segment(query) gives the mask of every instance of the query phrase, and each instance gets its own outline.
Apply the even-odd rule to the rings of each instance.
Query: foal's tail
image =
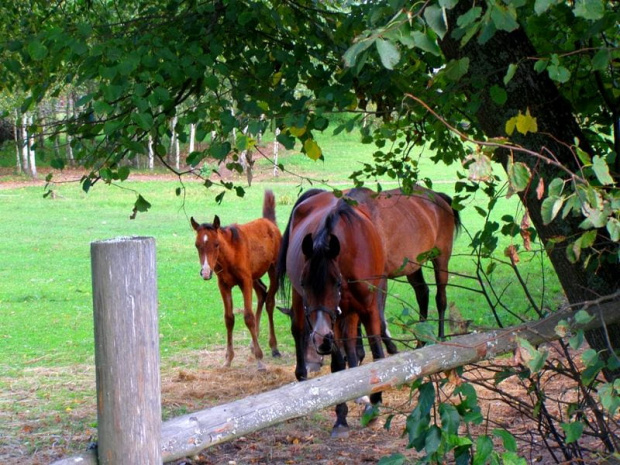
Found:
[[[277,225],[276,219],[275,204],[275,196],[272,190],[265,190],[264,196],[263,211],[263,218],[267,219],[271,221]]]

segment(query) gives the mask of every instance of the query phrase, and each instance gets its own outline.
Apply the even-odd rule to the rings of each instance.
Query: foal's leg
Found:
[[[220,283],[218,283],[224,306],[224,316],[227,333],[227,347],[226,356],[224,364],[224,367],[230,367],[234,356],[233,344],[232,337],[235,317],[233,311],[232,295],[231,288]]]
[[[268,275],[270,281],[266,296],[266,309],[268,314],[269,324],[269,343],[273,357],[280,357],[281,355],[277,347],[277,342],[275,333],[274,318],[275,298],[278,288],[275,266],[271,266],[268,271]]]
[[[258,338],[260,335],[260,324],[262,313],[263,305],[264,305],[267,292],[266,287],[260,279],[253,280],[253,288],[256,294],[257,298],[257,305],[255,317],[256,323],[256,332]],[[250,345],[250,350],[254,353],[253,340]]]
[[[240,286],[244,300],[244,321],[251,335],[253,351],[255,357],[257,361],[258,370],[265,370],[265,367],[262,361],[263,355],[258,342],[257,335],[256,319],[255,318],[252,307],[252,296],[253,280],[249,278],[241,282]]]

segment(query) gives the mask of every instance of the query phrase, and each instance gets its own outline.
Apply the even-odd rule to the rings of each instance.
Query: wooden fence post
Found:
[[[98,426],[98,454],[99,464],[115,464],[162,463],[161,450],[161,404],[158,318],[155,251],[155,239],[146,237],[124,237],[91,243],[91,254],[94,320]]]

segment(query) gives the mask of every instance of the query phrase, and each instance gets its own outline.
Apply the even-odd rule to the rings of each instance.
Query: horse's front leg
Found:
[[[368,337],[371,350],[373,356],[373,360],[377,360],[385,357],[382,344],[381,333],[381,320],[378,309],[375,311],[371,310],[368,315],[364,316],[363,321]],[[382,401],[382,392],[378,392],[370,395],[370,400],[372,405],[379,405]]]
[[[219,288],[224,306],[224,316],[227,333],[227,347],[226,356],[224,364],[224,367],[230,367],[234,357],[233,342],[232,338],[235,319],[233,311],[232,295],[231,288],[219,282]]]
[[[265,370],[266,368],[262,361],[263,357],[263,354],[258,342],[257,333],[257,326],[252,307],[252,297],[253,281],[251,279],[244,280],[240,285],[244,300],[244,320],[252,338],[251,347],[257,363],[258,370]]]
[[[307,347],[307,331],[305,325],[305,317],[302,298],[294,289],[292,295],[291,322],[291,332],[295,343],[296,361],[295,376],[298,381],[303,381],[307,379],[307,369],[306,365],[305,354]]]
[[[348,407],[345,401],[344,403],[337,404],[335,410],[337,418],[332,430],[331,437],[336,438],[347,438],[349,435],[349,427],[347,421]],[[344,357],[340,348],[340,344],[334,344],[333,347],[331,357],[331,372],[334,373],[346,369],[346,362]],[[355,352],[355,341],[353,341],[353,352]],[[337,339],[343,335],[335,334]]]

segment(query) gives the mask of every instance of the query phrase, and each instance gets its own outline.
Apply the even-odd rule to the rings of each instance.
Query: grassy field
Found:
[[[299,191],[311,185],[294,174],[283,173],[276,179],[267,161],[257,161],[255,180],[242,199],[229,192],[220,206],[214,199],[221,189],[205,189],[201,183],[187,178],[181,183],[168,177],[159,180],[127,181],[117,186],[97,185],[86,195],[76,182],[56,184],[53,197],[44,198],[42,185],[0,189],[0,344],[0,447],[15,435],[19,417],[32,413],[34,395],[39,412],[66,414],[93,394],[91,390],[70,389],[84,373],[75,371],[68,377],[57,375],[56,367],[91,366],[94,360],[90,260],[90,242],[122,236],[153,236],[156,242],[162,364],[176,363],[177,355],[202,350],[214,351],[224,357],[225,331],[221,301],[215,280],[206,282],[198,277],[199,265],[189,219],[192,215],[200,222],[210,222],[217,213],[224,224],[243,223],[260,216],[264,189],[271,188],[276,194],[278,222],[282,230]],[[351,135],[322,139],[326,161],[315,162],[293,152],[282,155],[282,161],[296,173],[318,181],[316,187],[349,187],[348,174],[363,161],[370,161],[372,147],[359,145]],[[519,268],[541,305],[553,308],[560,299],[559,287],[547,261],[538,254],[523,255]],[[487,201],[479,196],[461,213],[466,230],[456,240],[452,269],[465,276],[474,276],[475,260],[470,251],[470,237],[485,221],[472,207]],[[448,297],[465,319],[471,319],[476,327],[494,326],[495,321],[483,295],[457,286],[448,288]],[[508,267],[499,267],[493,275],[493,282],[505,306],[516,314],[534,316]],[[405,308],[418,309],[408,284],[391,283],[387,314],[397,319]],[[438,167],[425,159],[421,160],[422,174],[434,180],[436,190],[451,194],[457,167]],[[293,353],[288,317],[279,313],[276,317],[277,334],[281,352]],[[138,214],[135,220],[128,219],[138,192],[153,204],[150,212]],[[234,335],[235,347],[248,346],[250,339],[242,318],[238,315]],[[501,201],[493,218],[516,214],[520,209],[515,199]],[[472,288],[479,287],[472,278],[454,276],[451,284]],[[410,339],[411,335],[394,325],[392,329],[398,338]],[[263,319],[261,344],[267,355],[266,325]],[[499,312],[506,323],[516,322],[504,309]],[[508,239],[501,238],[499,251],[511,243]],[[238,291],[234,296],[235,307],[242,307]],[[32,378],[38,376],[38,388],[32,388]],[[248,364],[247,359],[235,359],[234,364]],[[0,178],[1,183],[16,179],[11,176]],[[181,197],[174,193],[178,187],[184,187]],[[430,318],[436,317],[431,303]]]

